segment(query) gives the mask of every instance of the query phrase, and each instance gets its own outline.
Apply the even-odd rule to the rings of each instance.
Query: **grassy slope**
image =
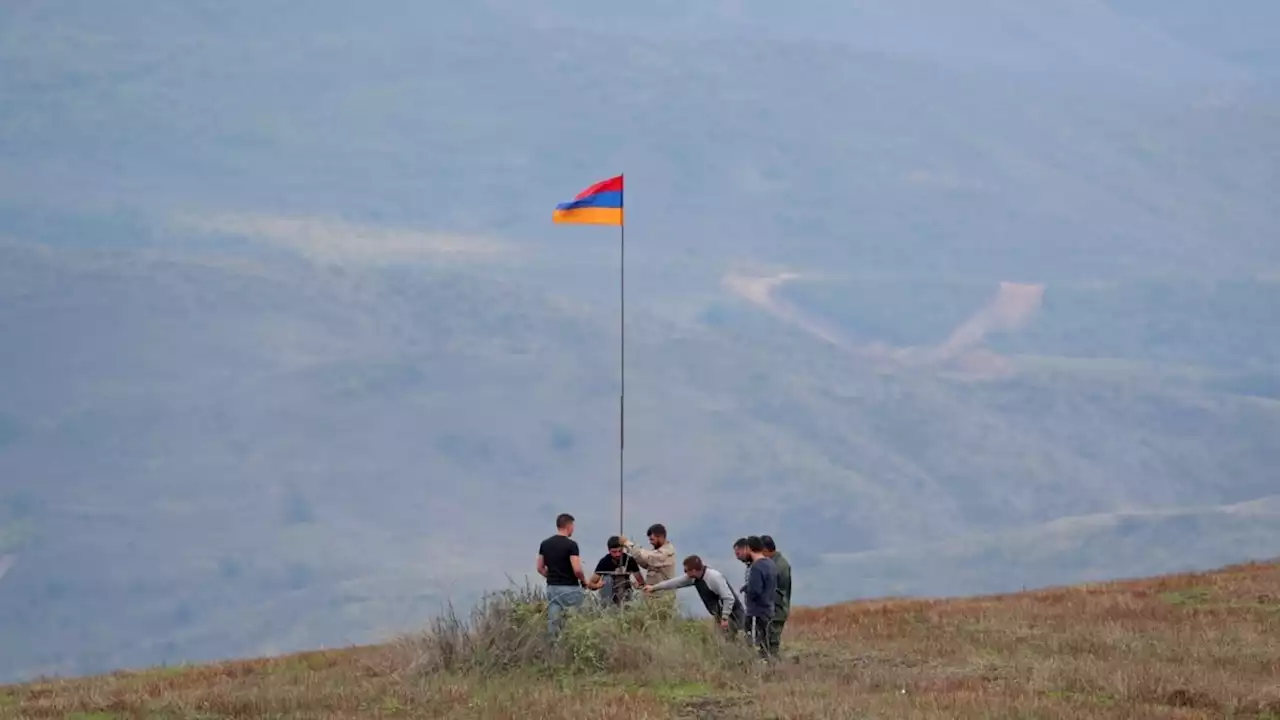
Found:
[[[376,646],[188,668],[178,667],[0,688],[0,714],[19,717],[240,716],[305,717],[367,716],[573,718],[599,713],[606,705],[626,717],[1005,717],[1280,717],[1280,564],[1273,562],[1228,567],[1217,571],[987,597],[935,600],[882,600],[795,611],[786,639],[788,661],[768,673],[691,675],[684,683],[647,683],[630,676],[565,677],[556,683],[507,675],[488,681],[408,672],[411,644]]]

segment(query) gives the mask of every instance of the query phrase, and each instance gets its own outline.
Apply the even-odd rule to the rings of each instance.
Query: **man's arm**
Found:
[[[543,554],[538,554],[536,560],[536,569],[539,575],[545,578],[547,575],[547,567]]]
[[[661,568],[667,565],[674,565],[674,555],[668,544],[659,549],[649,549],[639,547],[629,540],[625,544],[628,554],[642,567],[649,570]]]
[[[603,558],[596,566],[592,575],[586,584],[587,588],[591,590],[598,590],[603,588],[605,584],[604,574],[609,570],[606,562]]]
[[[642,587],[645,585],[645,581],[638,564],[631,559],[629,559],[626,567],[631,574],[629,577],[632,581],[634,587]]]
[[[653,569],[654,562],[659,560],[657,551],[637,547],[633,544],[628,544],[626,547],[629,556],[636,561],[639,566],[645,569]]]
[[[646,590],[650,592],[656,592],[669,590],[673,590],[693,585],[694,580],[687,575],[681,575],[676,577],[651,586],[646,586]]]
[[[580,556],[575,554],[570,557],[571,563],[574,573],[580,584],[586,585],[586,579],[582,568]]]

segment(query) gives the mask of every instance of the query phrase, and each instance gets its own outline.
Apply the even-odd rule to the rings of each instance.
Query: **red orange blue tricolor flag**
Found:
[[[625,344],[625,325],[623,321],[625,304],[625,233],[623,199],[623,176],[619,175],[596,183],[577,194],[572,201],[556,205],[553,215],[553,222],[559,224],[616,225],[619,229],[620,280],[619,287],[620,354],[619,441],[619,535],[624,535],[624,492],[625,398],[625,363],[623,359]]]
[[[557,205],[553,215],[553,222],[561,224],[588,224],[620,226],[624,224],[623,213],[623,176],[621,175],[597,183],[580,192],[572,201]]]

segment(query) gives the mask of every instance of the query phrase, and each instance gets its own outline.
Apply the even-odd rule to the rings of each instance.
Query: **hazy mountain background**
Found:
[[[797,566],[796,602],[815,603],[883,593],[964,593],[1183,569],[1280,554],[1280,337],[1273,320],[1280,312],[1280,5],[1259,0],[1231,2],[940,0],[600,4],[495,0],[450,4],[41,2],[22,0],[0,12],[0,680],[376,640],[525,573],[556,512],[573,511],[590,558],[617,525],[618,241],[610,228],[552,227],[549,209],[591,182],[625,170],[628,182],[627,309],[627,531],[665,521],[681,553],[697,552],[732,570],[728,544],[748,532],[772,532]]]

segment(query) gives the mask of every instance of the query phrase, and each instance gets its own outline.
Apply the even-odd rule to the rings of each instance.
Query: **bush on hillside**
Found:
[[[641,598],[621,609],[601,602],[593,595],[565,617],[560,635],[553,643],[547,634],[546,596],[539,588],[527,587],[489,594],[464,619],[450,606],[426,631],[403,641],[416,670],[429,673],[444,672],[490,677],[515,672],[564,673],[575,674],[622,673],[653,680],[727,679],[749,668],[756,656],[746,642],[730,642],[709,622],[682,618],[670,605]]]

